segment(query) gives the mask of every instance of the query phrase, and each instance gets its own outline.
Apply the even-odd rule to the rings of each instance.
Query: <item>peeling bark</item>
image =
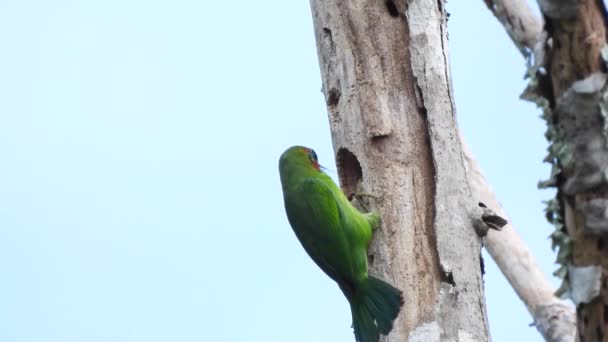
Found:
[[[447,48],[446,16],[443,1],[427,0],[395,1],[358,0],[354,1],[328,0],[311,0],[318,52],[334,148],[336,152],[341,185],[348,196],[361,191],[378,197],[373,204],[382,214],[382,227],[375,234],[369,252],[370,273],[394,284],[402,290],[406,302],[387,341],[489,341],[480,260],[481,242],[474,229],[472,216],[477,212],[477,201],[473,200],[466,175],[465,161],[458,133],[453,100]]]
[[[558,262],[563,266],[556,272],[565,279],[560,292],[573,300],[577,307],[577,341],[608,341],[608,253],[608,247],[605,243],[608,231],[608,166],[607,103],[608,93],[605,56],[601,53],[607,42],[606,11],[602,0],[538,0],[546,20],[547,39],[543,69],[537,69],[534,76],[538,80],[528,93],[543,107],[548,126],[547,136],[551,144],[547,161],[553,164],[552,178],[542,185],[558,187],[557,199],[550,204],[548,217],[557,227],[552,239],[559,247]]]

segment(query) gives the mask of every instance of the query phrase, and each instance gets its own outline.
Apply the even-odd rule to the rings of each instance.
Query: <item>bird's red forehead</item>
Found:
[[[320,165],[317,160],[312,160],[312,158],[310,159],[311,163],[316,170],[320,170]],[[302,147],[301,150],[304,153],[308,155],[311,153],[312,149],[304,147]]]

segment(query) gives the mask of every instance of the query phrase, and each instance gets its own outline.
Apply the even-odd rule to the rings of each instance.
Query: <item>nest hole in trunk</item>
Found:
[[[362,168],[356,156],[352,152],[343,147],[338,149],[336,160],[338,171],[339,180],[343,191],[350,201],[356,193],[359,185],[362,180]]]

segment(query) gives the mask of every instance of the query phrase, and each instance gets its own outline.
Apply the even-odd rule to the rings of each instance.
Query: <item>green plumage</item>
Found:
[[[290,223],[297,237],[308,254],[325,273],[336,282],[350,303],[356,340],[360,342],[377,342],[380,335],[389,333],[403,303],[401,291],[381,280],[367,275],[367,249],[372,236],[372,230],[378,225],[380,217],[377,212],[363,214],[353,207],[344,194],[331,178],[320,169],[315,152],[311,149],[300,146],[294,146],[285,151],[280,158],[279,167],[286,211]]]

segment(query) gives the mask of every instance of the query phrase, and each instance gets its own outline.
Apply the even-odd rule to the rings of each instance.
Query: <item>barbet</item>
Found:
[[[295,146],[286,150],[280,157],[279,168],[287,217],[297,237],[308,254],[323,271],[336,282],[350,303],[355,337],[358,342],[377,342],[381,334],[385,335],[389,333],[403,303],[402,292],[386,282],[368,275],[367,249],[372,236],[372,231],[379,223],[380,217],[377,212],[363,214],[350,203],[344,194],[328,175],[321,170],[316,153],[312,149],[300,146]]]

